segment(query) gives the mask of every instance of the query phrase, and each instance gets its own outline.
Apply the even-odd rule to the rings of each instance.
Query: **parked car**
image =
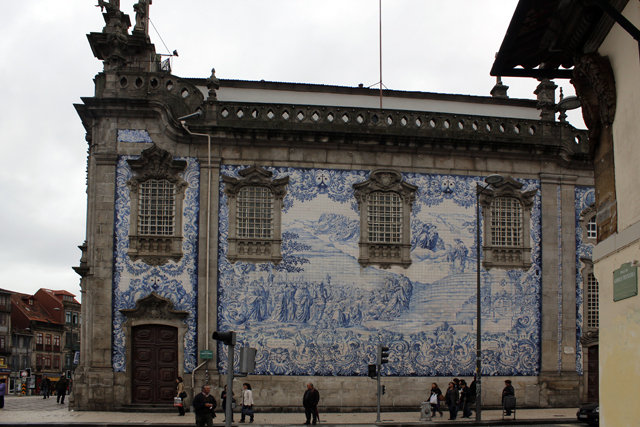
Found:
[[[599,403],[591,404],[582,406],[577,413],[577,419],[587,423],[591,426],[599,426]]]

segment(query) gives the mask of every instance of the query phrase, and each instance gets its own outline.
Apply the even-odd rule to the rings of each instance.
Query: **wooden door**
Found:
[[[177,328],[163,325],[143,325],[132,328],[132,402],[150,404],[171,404],[175,395],[176,384],[175,380],[178,375],[178,337]]]
[[[594,345],[589,347],[588,348],[588,359],[587,398],[588,402],[599,402],[599,345]]]

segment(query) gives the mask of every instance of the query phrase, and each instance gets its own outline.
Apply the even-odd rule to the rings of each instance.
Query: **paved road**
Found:
[[[140,426],[159,425],[163,427],[181,427],[195,425],[195,415],[189,412],[185,417],[177,417],[177,411],[163,414],[155,413],[89,412],[79,412],[69,411],[67,401],[64,405],[56,403],[55,396],[45,400],[37,396],[10,396],[5,396],[5,409],[0,412],[0,426],[5,427],[18,426],[41,427],[71,427],[88,426],[115,427],[136,425]],[[436,417],[432,423],[419,422],[420,416],[417,410],[413,412],[402,412],[382,413],[381,418],[383,427],[394,427],[451,426],[502,425],[502,410],[483,410],[483,424],[477,424],[474,419],[450,421],[445,417]],[[576,408],[551,408],[547,409],[521,409],[516,412],[517,420],[507,425],[525,425],[529,427],[546,426],[581,426],[585,424],[576,424]],[[376,413],[333,413],[321,414],[321,427],[375,427]],[[259,407],[255,417],[255,423],[246,426],[256,427],[275,426],[279,427],[292,425],[301,426],[304,421],[304,413],[259,413]],[[224,417],[219,414],[215,421],[218,426],[223,426],[222,421]],[[234,426],[238,426],[239,414],[236,414]]]

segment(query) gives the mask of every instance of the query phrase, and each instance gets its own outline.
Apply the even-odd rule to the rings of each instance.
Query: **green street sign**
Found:
[[[614,270],[613,275],[613,280],[614,302],[638,295],[637,267],[632,267],[630,263],[625,263],[618,270]]]
[[[209,350],[204,350],[200,351],[200,359],[213,359],[213,351]]]

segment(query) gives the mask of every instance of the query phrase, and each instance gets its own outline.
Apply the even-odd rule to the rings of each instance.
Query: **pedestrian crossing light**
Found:
[[[389,347],[379,344],[378,346],[377,361],[376,365],[380,366],[384,364],[389,362],[388,358],[389,356]]]
[[[377,376],[377,366],[374,364],[369,364],[368,367],[368,376],[373,379],[375,379]]]

